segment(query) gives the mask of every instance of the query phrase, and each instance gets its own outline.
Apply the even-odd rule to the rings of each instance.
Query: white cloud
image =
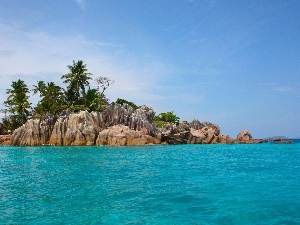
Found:
[[[84,0],[74,0],[77,5],[83,10],[84,10],[86,3],[86,1]]]
[[[124,98],[139,104],[152,104],[156,101],[161,101],[166,98],[161,93],[163,90],[159,88],[159,83],[168,77],[174,70],[171,66],[159,61],[152,60],[146,62],[145,59],[135,58],[129,54],[120,44],[111,43],[104,41],[91,42],[83,36],[52,36],[46,33],[36,32],[28,32],[17,26],[3,23],[0,19],[0,43],[4,43],[0,46],[0,65],[1,69],[0,80],[0,104],[6,99],[5,90],[10,87],[12,81],[23,79],[30,89],[38,80],[55,81],[58,85],[65,86],[62,82],[61,76],[68,72],[67,65],[71,64],[73,60],[83,60],[87,65],[88,71],[94,74],[94,78],[98,76],[106,76],[116,81],[107,91],[107,95],[113,102],[119,97]]]
[[[295,89],[291,87],[283,86],[279,86],[281,87],[276,87],[274,90],[274,91],[279,92],[290,93],[294,93],[295,91]]]
[[[299,93],[298,88],[290,86],[291,85],[285,85],[284,82],[280,84],[275,82],[272,82],[268,83],[258,83],[258,85],[264,88],[270,92],[275,93],[292,93],[294,94]]]

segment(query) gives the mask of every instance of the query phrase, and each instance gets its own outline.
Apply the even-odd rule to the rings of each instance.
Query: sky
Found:
[[[157,114],[162,112],[173,111],[183,121],[191,121],[196,118],[201,122],[208,121],[220,125],[221,133],[235,137],[241,130],[249,130],[254,138],[262,138],[280,135],[300,138],[300,0],[253,0],[249,1],[193,0],[43,0],[0,0],[0,103],[7,99],[6,91],[14,80],[23,79],[30,89],[39,81],[53,82],[65,88],[66,86],[61,79],[62,75],[68,73],[67,65],[71,65],[73,60],[83,60],[93,78],[105,75],[116,82],[105,91],[111,102],[121,97],[138,105],[151,106]],[[34,103],[38,102],[38,97],[31,94],[29,99]]]

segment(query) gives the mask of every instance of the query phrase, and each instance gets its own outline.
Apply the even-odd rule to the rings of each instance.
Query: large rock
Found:
[[[0,145],[10,145],[10,143],[11,135],[0,135]]]
[[[202,122],[202,123],[197,120],[194,120],[190,123],[182,123],[177,126],[174,124],[169,124],[164,128],[158,130],[157,136],[161,138],[161,141],[170,144],[205,144],[226,143],[234,143],[235,140],[223,134],[220,134],[220,128],[218,125],[208,122]]]
[[[243,131],[241,131],[237,136],[237,141],[241,143],[244,143],[251,142],[252,138],[252,136],[249,131],[245,130]]]
[[[57,120],[53,129],[49,143],[51,145],[94,145],[97,137],[97,135],[100,130],[99,126],[102,121],[102,117],[97,113],[90,113],[87,111],[80,111],[79,113],[75,113],[63,112]]]
[[[210,132],[213,132],[214,135],[217,136],[220,134],[220,127],[218,125],[208,122],[204,122],[200,123],[199,121],[194,119],[190,124],[189,122],[189,126],[194,129],[196,130],[200,130],[207,131],[210,129]]]
[[[102,113],[96,112],[81,111],[78,113],[73,113],[69,111],[63,111],[57,118],[50,114],[39,119],[33,119],[29,120],[19,128],[14,131],[11,140],[11,145],[42,145],[46,144],[55,145],[95,145],[99,132],[111,126],[118,125],[123,125],[127,126],[132,130],[139,131],[146,135],[155,136],[156,134],[156,128],[153,123],[153,119],[155,112],[149,107],[143,106],[135,110],[127,104],[121,105],[116,104],[107,106]]]
[[[41,117],[38,119],[31,119],[21,126],[14,131],[11,137],[11,145],[29,146],[42,145],[48,144],[50,137],[51,133],[57,118],[51,114],[47,114],[45,117]]]
[[[191,135],[190,135],[188,140],[187,141],[188,144],[202,144],[204,139],[205,139],[205,134],[200,130],[198,130],[192,127],[193,128],[190,128]],[[198,128],[200,128],[199,126]]]
[[[188,141],[188,143],[200,144],[204,143],[203,144],[217,143],[219,142],[219,138],[218,137],[220,133],[220,128],[218,125],[210,123],[211,122],[205,122],[201,123],[197,120],[194,120],[189,124],[191,128],[191,135]]]
[[[231,144],[235,142],[235,139],[232,138],[228,135],[220,134],[218,137],[218,141],[216,142],[223,144]]]
[[[96,141],[96,145],[107,145],[114,146],[135,145],[143,145],[156,144],[160,144],[160,140],[157,139],[149,135],[144,133],[143,131],[133,130],[128,127],[129,126],[121,125],[117,125],[110,127],[100,132]]]
[[[186,144],[191,134],[190,132],[190,128],[187,124],[183,123],[182,123],[177,126],[175,125],[177,124],[167,124],[165,128],[160,131],[161,133],[161,141],[170,144]]]
[[[239,134],[236,141],[220,133],[220,126],[207,122],[201,122],[194,120],[190,123],[182,123],[178,125],[173,124],[169,124],[164,128],[157,129],[153,121],[155,113],[152,108],[143,106],[135,110],[127,104],[122,105],[116,104],[108,105],[102,112],[94,112],[82,111],[78,113],[73,113],[69,111],[63,111],[57,118],[50,114],[44,117],[29,120],[23,125],[14,131],[11,137],[11,145],[47,145],[45,144],[55,145],[136,145],[165,143],[172,144],[202,144],[225,143],[252,143],[260,141],[258,140],[252,140],[252,136],[248,131],[244,131]]]
[[[154,136],[156,132],[156,128],[154,124],[153,123],[153,118],[155,115],[155,113],[152,108],[146,106],[142,106],[136,110],[135,110],[130,106],[127,104],[120,105],[118,104],[115,104],[107,106],[103,113],[103,119],[105,123],[103,127],[101,128],[105,128],[110,127],[116,125],[122,125],[129,126],[130,129],[135,130],[146,132],[148,134]]]

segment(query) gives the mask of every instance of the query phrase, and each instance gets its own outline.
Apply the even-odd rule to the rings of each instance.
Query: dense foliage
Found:
[[[62,76],[61,79],[64,79],[64,83],[67,83],[68,85],[66,93],[66,102],[68,107],[75,106],[84,106],[81,108],[85,108],[86,104],[85,97],[86,97],[86,93],[85,88],[90,86],[89,85],[89,80],[92,79],[91,76],[92,74],[87,72],[86,65],[80,60],[76,62],[73,59],[73,65],[68,65],[70,72]]]
[[[102,107],[108,104],[109,100],[105,96],[104,92],[114,81],[106,77],[96,77],[95,82],[97,85],[97,89],[90,88],[89,80],[91,80],[92,74],[87,71],[86,65],[80,60],[76,62],[74,60],[72,65],[68,65],[69,72],[60,78],[68,85],[66,90],[52,82],[45,83],[44,81],[38,81],[36,85],[33,85],[33,94],[39,93],[40,99],[35,107],[32,109],[31,104],[29,101],[29,97],[30,91],[25,82],[19,79],[18,81],[12,82],[11,89],[7,89],[6,93],[8,96],[3,105],[4,107],[1,111],[6,115],[2,120],[2,126],[6,132],[10,130],[12,131],[26,122],[29,118],[42,116],[48,113],[56,115],[60,114],[62,111],[67,109],[76,112],[81,110],[96,111],[101,111]]]
[[[154,117],[154,122],[157,124],[155,125],[159,127],[163,127],[168,123],[172,123],[178,125],[179,123],[179,119],[180,119],[179,117],[175,115],[173,111],[170,112],[162,113],[161,113],[157,116]]]
[[[28,95],[30,92],[27,86],[23,81],[19,79],[18,81],[14,82],[12,82],[11,89],[7,89],[6,93],[8,96],[7,100],[5,101],[4,102],[5,109],[2,111],[5,113],[5,117],[2,121],[2,124],[5,130],[13,130],[18,127],[20,126],[27,121],[31,114],[31,103],[29,103],[29,97]]]
[[[39,94],[40,99],[36,105],[32,108],[29,99],[30,90],[27,86],[24,81],[20,80],[12,82],[11,88],[6,90],[7,99],[3,104],[4,108],[0,110],[5,114],[5,116],[0,124],[1,129],[6,133],[8,133],[19,127],[29,119],[46,115],[48,113],[55,115],[59,115],[64,110],[69,110],[75,112],[82,110],[95,111],[101,111],[109,102],[104,93],[107,88],[115,82],[107,77],[101,76],[94,79],[97,89],[90,88],[90,80],[92,80],[92,74],[88,72],[86,65],[80,60],[76,62],[73,61],[72,65],[68,65],[69,73],[63,75],[61,78],[67,85],[66,89],[63,88],[57,85],[53,82],[38,81],[31,91],[35,94]],[[154,117],[154,121],[158,127],[164,127],[167,123],[179,124],[179,117],[172,112],[161,113],[157,116]],[[139,107],[134,103],[118,97],[116,104],[127,104],[135,110]]]
[[[139,107],[137,105],[132,102],[126,101],[128,100],[118,98],[116,102],[114,103],[122,105],[125,104],[127,104],[133,108],[133,109],[137,109]]]
[[[43,81],[39,81],[38,84],[33,86],[33,94],[36,94],[38,91],[40,94],[40,100],[37,105],[34,109],[34,114],[35,116],[44,115],[47,113],[51,113],[55,115],[59,114],[65,107],[65,101],[63,89],[55,84],[54,82],[47,83],[47,86]]]

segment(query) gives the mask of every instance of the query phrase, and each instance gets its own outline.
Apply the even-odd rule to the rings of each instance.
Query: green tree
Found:
[[[86,94],[86,105],[90,112],[91,111],[101,111],[103,106],[108,104],[108,103],[107,99],[102,97],[101,95],[98,91],[97,89],[89,89]]]
[[[64,79],[64,83],[68,83],[67,91],[65,92],[66,96],[66,100],[68,101],[68,106],[75,105],[85,105],[85,99],[86,93],[84,88],[89,87],[89,80],[92,79],[91,76],[92,74],[87,72],[86,64],[84,64],[82,60],[80,60],[76,62],[73,60],[73,65],[68,65],[67,67],[69,68],[70,72],[62,76],[61,79]]]
[[[37,105],[34,109],[34,112],[36,116],[44,115],[48,113],[51,113],[55,115],[59,114],[65,107],[65,103],[64,94],[62,88],[58,86],[53,82],[47,83],[47,86],[43,81],[39,81],[37,85],[34,85],[33,91],[35,95],[38,91],[40,94],[41,100],[39,101]]]
[[[153,117],[155,118],[153,119],[158,127],[163,127],[168,123],[172,123],[178,125],[179,123],[179,119],[180,119],[179,117],[175,115],[173,111],[170,112],[162,113],[161,113],[157,116]]]
[[[114,103],[122,105],[126,103],[127,104],[132,107],[132,108],[136,110],[138,107],[137,105],[132,102],[126,101],[128,100],[118,98],[116,102]]]
[[[15,129],[19,127],[26,122],[31,115],[31,103],[29,103],[29,97],[28,95],[30,92],[25,82],[19,79],[19,80],[15,82],[13,80],[11,87],[13,88],[5,90],[8,97],[6,101],[4,101],[4,103],[5,109],[1,111],[5,112],[6,116],[5,117],[2,121],[2,123],[5,129],[13,131]]]

